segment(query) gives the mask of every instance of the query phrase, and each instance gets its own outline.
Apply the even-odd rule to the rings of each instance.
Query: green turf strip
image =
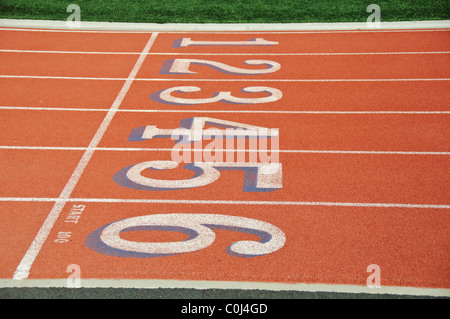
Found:
[[[0,0],[0,18],[23,19],[66,20],[70,14],[65,11],[69,4],[78,4],[81,9],[81,21],[90,21],[129,22],[154,23],[296,23],[319,22],[365,22],[370,14],[366,10],[368,5],[376,4],[381,7],[381,21],[444,20],[450,19],[450,0],[371,0],[367,1],[361,0],[218,0],[75,0],[68,1],[54,0]]]

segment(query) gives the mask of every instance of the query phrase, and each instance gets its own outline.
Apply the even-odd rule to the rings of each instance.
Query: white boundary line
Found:
[[[20,79],[47,79],[68,80],[85,80],[116,81],[125,81],[128,79],[126,78],[115,78],[93,77],[82,77],[60,76],[43,76],[23,75],[0,75],[0,78],[4,78],[9,79],[7,78]]]
[[[339,114],[343,115],[352,114],[395,114],[450,114],[450,111],[314,111],[278,110],[211,110],[207,109],[203,110],[181,109],[176,110],[162,109],[118,109],[117,112],[128,113],[203,113],[252,113],[275,114]],[[32,107],[10,106],[0,106],[0,110],[14,110],[37,111],[63,111],[86,112],[108,112],[110,109],[82,108],[56,107]]]
[[[416,55],[439,54],[450,54],[450,51],[399,51],[397,52],[320,52],[287,53],[226,53],[227,56],[325,56],[368,55]],[[140,52],[125,52],[103,51],[102,52],[96,51],[75,51],[41,50],[24,50],[0,49],[0,53],[25,53],[48,54],[64,54],[109,55],[140,55]],[[160,52],[156,53],[150,52],[146,55],[163,56],[187,56],[185,55],[194,56],[223,56],[223,53],[182,53]]]
[[[164,289],[182,288],[185,289],[221,289],[228,290],[232,289],[247,290],[290,291],[307,292],[349,293],[358,294],[362,293],[371,294],[407,295],[414,296],[450,297],[450,289],[442,288],[424,288],[393,286],[382,286],[379,288],[369,288],[366,286],[335,284],[278,283],[256,282],[219,281],[171,280],[135,279],[122,279],[118,280],[110,279],[80,279],[80,288],[113,288]],[[67,288],[67,279],[30,279],[19,281],[8,279],[0,279],[0,286],[3,288],[51,288]]]
[[[380,79],[376,78],[370,79],[264,79],[266,78],[258,79],[217,79],[213,78],[209,79],[184,79],[162,78],[135,78],[134,81],[161,82],[405,82],[428,81],[449,81],[450,78],[398,78]],[[68,80],[88,80],[111,81],[126,81],[128,78],[116,78],[94,77],[84,77],[62,76],[48,76],[26,75],[0,75],[0,78],[11,79],[45,79]]]
[[[117,32],[211,32],[230,31],[234,32],[275,31],[347,31],[361,32],[362,31],[385,32],[401,30],[416,29],[446,29],[450,28],[450,21],[446,20],[422,21],[382,22],[379,29],[372,29],[367,22],[316,23],[285,23],[279,24],[275,23],[233,24],[179,24],[169,23],[165,24],[147,23],[96,22],[81,21],[79,29],[69,29],[66,21],[42,20],[8,19],[0,19],[0,27],[7,28],[16,28],[13,30],[22,31],[55,32],[62,32],[66,31],[77,32],[100,32],[104,31]],[[24,30],[20,28],[34,28],[34,30]],[[36,28],[47,29],[51,30],[36,30]]]
[[[153,78],[137,78],[136,81],[146,81],[165,82],[163,81],[176,82],[178,81],[183,82],[196,82],[194,81],[203,82],[243,82],[241,81],[248,82],[394,82],[427,81],[449,81],[450,78],[398,78],[380,79],[376,78],[370,79],[175,79]]]
[[[339,207],[352,207],[375,208],[398,208],[421,209],[450,209],[450,205],[440,204],[419,204],[385,203],[363,203],[341,202],[314,202],[292,201],[247,201],[225,200],[205,200],[173,199],[128,199],[106,198],[68,198],[65,202],[90,203],[104,203],[149,204],[177,204],[210,205],[251,205],[296,206],[316,206]],[[0,197],[0,202],[56,202],[61,201],[57,198],[45,198],[23,197]]]
[[[26,253],[16,270],[12,279],[27,279],[30,269],[33,263],[66,203],[79,180],[100,141],[112,120],[137,74],[147,55],[146,54],[151,48],[158,34],[159,33],[153,33],[147,43],[143,51],[126,80],[114,102],[97,131],[70,178],[52,209]]]
[[[96,147],[92,148],[88,147],[70,147],[36,146],[0,146],[0,150],[28,150],[59,151],[98,151],[127,152],[170,152],[174,150],[171,148],[142,148],[122,147],[124,148],[116,147]],[[270,152],[287,153],[310,154],[348,154],[371,155],[446,155],[450,155],[450,152],[424,151],[365,151],[343,150],[269,150]],[[244,149],[240,150],[215,149],[215,151],[230,152],[262,152],[259,150]],[[183,149],[183,151],[198,152],[206,152],[202,149]]]

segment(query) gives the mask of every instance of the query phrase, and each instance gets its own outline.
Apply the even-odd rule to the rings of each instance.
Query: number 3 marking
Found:
[[[191,86],[180,86],[166,89],[156,92],[150,95],[151,99],[156,102],[169,104],[182,105],[188,105],[212,103],[219,102],[239,104],[258,104],[274,102],[282,98],[282,92],[277,89],[269,87],[247,87],[242,89],[242,92],[249,93],[268,93],[268,96],[256,98],[241,98],[232,96],[230,92],[216,92],[213,97],[208,98],[194,99],[181,98],[172,96],[172,92],[186,93],[197,92],[201,90],[199,87]]]
[[[134,217],[120,220],[104,226],[94,231],[86,238],[85,245],[94,251],[113,256],[142,258],[161,257],[199,251],[211,245],[215,239],[214,229],[237,231],[257,235],[260,239],[257,241],[240,241],[232,243],[226,250],[229,255],[237,257],[250,257],[261,256],[275,252],[284,246],[286,238],[283,232],[278,228],[266,222],[248,218],[224,215],[210,214],[157,214]],[[130,231],[152,231],[152,230],[181,232],[189,235],[186,240],[178,242],[139,242],[122,239],[120,233]]]

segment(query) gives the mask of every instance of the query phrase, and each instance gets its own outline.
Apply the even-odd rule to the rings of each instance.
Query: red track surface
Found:
[[[4,217],[0,229],[0,278],[45,279],[67,278],[67,265],[79,264],[83,279],[153,279],[327,284],[364,286],[369,275],[366,270],[370,264],[380,265],[382,286],[437,288],[450,289],[450,198],[449,194],[450,140],[450,30],[259,33],[149,33],[88,32],[46,32],[2,29],[0,33],[0,164],[0,208]],[[126,167],[148,161],[170,161],[174,141],[169,138],[155,138],[129,142],[130,134],[137,128],[152,125],[160,129],[176,129],[182,120],[194,117],[204,117],[279,129],[279,161],[282,166],[282,188],[268,192],[244,191],[244,171],[223,169],[218,180],[206,186],[173,190],[147,190],[132,188],[117,182],[114,176]],[[263,221],[277,227],[286,240],[276,251],[249,258],[235,255],[226,249],[233,242],[259,239],[242,218],[238,229],[214,229],[215,241],[206,248],[170,256],[132,256],[105,248],[94,232],[102,227],[123,219],[154,214],[188,214],[216,216],[225,215]],[[229,92],[232,96],[249,100],[267,97],[268,93],[250,93],[241,91],[247,87],[269,87],[283,92],[280,99],[267,103],[248,104],[216,102],[190,105],[164,103],[159,91],[182,86],[200,87],[200,92],[172,92],[173,97],[188,99],[209,99],[217,92]],[[269,66],[243,64],[247,60],[267,60],[281,64],[279,71],[257,75],[224,73],[207,65],[190,64],[191,74],[171,74],[166,61],[175,59],[208,60],[247,70],[265,69]],[[159,225],[157,229],[136,228],[119,234],[122,239],[133,242],[182,242],[188,238],[185,233]],[[246,41],[257,38],[279,43],[271,46],[198,46],[174,47],[175,40],[188,37],[195,41]],[[144,177],[162,180],[186,180],[194,174],[180,165],[177,169],[141,172]],[[84,207],[77,223],[70,223],[71,210],[80,205]],[[70,238],[61,240],[61,232],[70,233]],[[146,45],[151,48],[148,54],[140,54]],[[269,233],[276,242],[278,233]],[[104,123],[105,116],[113,121]]]

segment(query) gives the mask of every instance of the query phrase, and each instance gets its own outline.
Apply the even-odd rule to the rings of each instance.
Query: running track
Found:
[[[3,219],[0,228],[0,275],[2,286],[65,284],[69,265],[79,265],[82,286],[113,285],[129,287],[257,288],[266,289],[377,292],[366,287],[370,264],[380,266],[382,292],[448,296],[450,287],[449,171],[450,163],[450,29],[425,30],[280,32],[221,32],[176,33],[0,29],[0,164],[0,208]],[[279,172],[273,185],[244,164],[217,169],[218,179],[201,187],[185,183],[209,174],[193,169],[140,170],[141,179],[175,180],[170,190],[143,186],[125,174],[139,163],[170,161],[175,142],[169,138],[144,138],[142,128],[174,129],[189,118],[209,118],[207,124],[220,127],[226,121],[279,130]],[[152,251],[148,242],[162,242],[160,251]],[[234,98],[213,98],[227,91]],[[265,87],[252,92],[243,90],[250,87]],[[197,93],[179,87],[198,87]],[[263,60],[253,64],[246,60]]]

